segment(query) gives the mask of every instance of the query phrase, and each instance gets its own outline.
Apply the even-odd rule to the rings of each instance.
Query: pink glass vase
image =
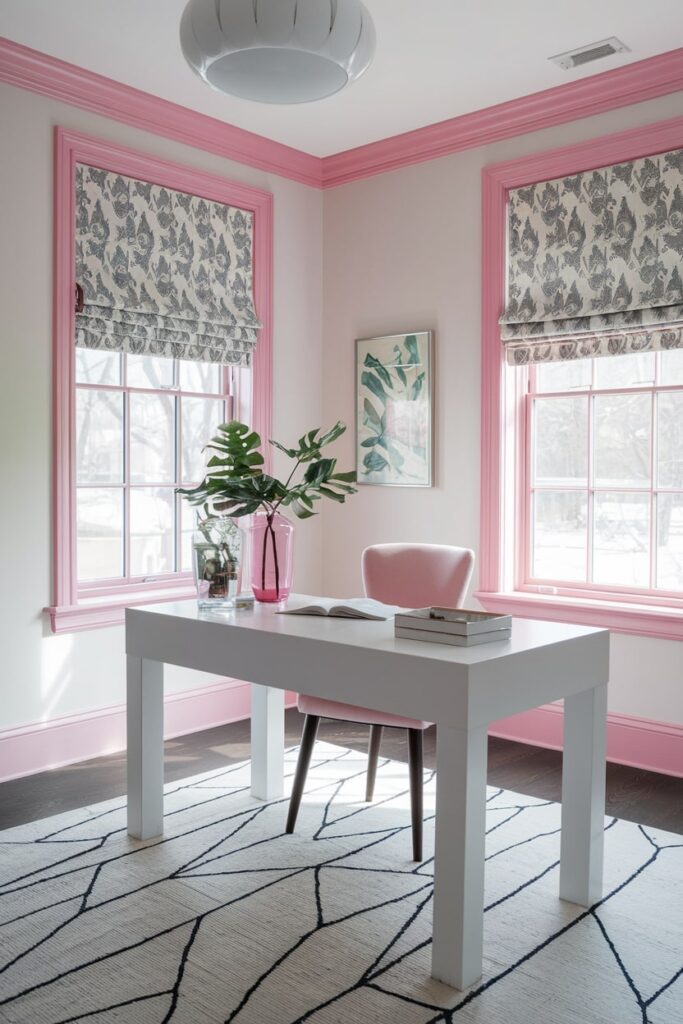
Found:
[[[290,595],[292,579],[294,526],[287,518],[278,513],[259,513],[252,516],[250,528],[250,539],[251,583],[255,599],[264,603],[274,603],[285,599]]]

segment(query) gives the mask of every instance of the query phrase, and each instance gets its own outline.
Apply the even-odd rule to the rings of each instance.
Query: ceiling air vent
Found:
[[[617,53],[628,52],[629,48],[616,37],[612,37],[607,39],[596,42],[550,57],[549,60],[561,68],[566,70],[582,66],[588,63],[599,60]]]

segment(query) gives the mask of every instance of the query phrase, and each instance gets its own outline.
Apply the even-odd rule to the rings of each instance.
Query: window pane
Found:
[[[222,367],[216,364],[178,360],[180,390],[213,394],[221,393],[221,381]]]
[[[596,379],[595,387],[600,389],[630,387],[651,385],[654,381],[655,371],[655,356],[653,352],[648,352],[618,356],[612,356],[595,359]]]
[[[173,386],[174,380],[174,362],[172,358],[128,354],[126,358],[127,364],[127,384],[131,387],[156,388]]]
[[[77,574],[80,581],[121,577],[123,573],[123,490],[119,488],[77,488]]]
[[[660,371],[661,383],[664,385],[672,385],[683,384],[683,349],[675,349],[677,350],[663,351],[660,354]]]
[[[108,385],[121,385],[121,357],[119,353],[86,349],[76,347],[76,383]]]
[[[657,587],[668,590],[683,590],[683,495],[661,495],[657,497],[658,521]]]
[[[536,483],[559,485],[576,481],[586,481],[588,470],[588,400],[583,397],[538,399],[534,403],[534,475]]]
[[[595,396],[594,401],[595,428],[594,447],[594,484],[599,487],[630,487],[650,484],[651,394]]]
[[[592,361],[588,359],[539,364],[536,368],[536,391],[541,392],[565,391],[580,388],[590,387],[592,374]]]
[[[535,492],[534,503],[532,573],[535,578],[586,581],[587,497],[583,492],[564,491]]]
[[[155,575],[174,571],[174,539],[175,495],[172,488],[132,488],[130,495],[130,571],[133,576]]]
[[[122,482],[123,474],[123,395],[119,392],[77,389],[76,402],[76,445],[77,479],[79,483],[109,483]]]
[[[184,481],[197,483],[203,478],[207,461],[215,452],[202,452],[202,449],[216,433],[216,428],[225,420],[225,403],[220,399],[182,398],[182,477]]]
[[[130,419],[130,478],[133,483],[151,483],[172,482],[175,478],[175,399],[172,395],[131,394],[129,399]]]
[[[593,578],[596,583],[620,586],[649,587],[650,542],[650,496],[643,494],[612,493],[595,494],[594,523]]]
[[[658,485],[664,487],[683,488],[683,392],[659,393],[657,401],[657,413]]]

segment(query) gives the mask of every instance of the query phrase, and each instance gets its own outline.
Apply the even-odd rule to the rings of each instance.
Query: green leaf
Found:
[[[390,374],[382,362],[370,353],[367,353],[364,360],[364,366],[374,370],[380,378],[388,387],[393,389],[393,383]]]
[[[387,398],[386,393],[380,379],[375,374],[368,371],[364,371],[361,376],[361,384],[368,388],[373,394],[381,400],[383,404],[386,404]]]
[[[364,456],[363,463],[368,472],[373,472],[380,471],[386,468],[389,464],[386,459],[375,450],[371,450]]]
[[[402,366],[396,365],[394,368],[400,381],[405,388],[407,385],[407,378]],[[394,347],[394,354],[397,365],[401,363],[403,359],[401,348],[398,345]]]
[[[304,475],[304,481],[308,484],[317,485],[328,480],[336,466],[336,459],[322,459],[313,463],[308,466]]]
[[[374,436],[366,439],[360,443],[360,446],[366,448],[374,447],[379,441],[379,437]]]
[[[418,374],[413,383],[411,390],[411,400],[416,401],[419,397],[421,393],[425,377],[425,372],[423,371]]]
[[[318,448],[322,448],[336,440],[346,431],[346,426],[342,421],[337,421],[337,423],[326,433],[322,435],[317,444]]]
[[[321,494],[335,501],[340,503],[344,503],[345,499],[345,494],[339,494],[332,490],[328,488],[321,486],[319,489]]]
[[[408,335],[405,339],[405,345],[409,354],[408,363],[411,364],[420,364],[420,359],[418,349],[417,337],[414,335]]]
[[[278,442],[271,439],[269,443],[292,459],[296,458],[297,454],[297,449],[287,448]]]
[[[368,419],[369,423],[379,430],[381,430],[381,418],[368,398],[364,398],[364,411]]]

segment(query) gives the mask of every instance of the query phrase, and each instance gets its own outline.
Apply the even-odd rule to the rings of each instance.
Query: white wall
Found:
[[[0,86],[0,344],[2,353],[0,395],[0,730],[122,703],[124,699],[123,627],[51,636],[40,609],[52,603],[50,539],[52,232],[53,125],[61,125],[271,191],[274,195],[275,234],[274,323],[274,437],[291,441],[321,422],[321,245],[322,199],[319,191],[223,159],[8,86]],[[310,592],[320,590],[320,523],[314,519],[297,526],[295,586]],[[168,669],[168,691],[184,690],[210,681],[197,673]]]
[[[413,540],[454,543],[479,549],[481,220],[480,175],[485,165],[680,115],[682,93],[665,98],[410,167],[329,190],[324,194],[324,315],[323,402],[327,418],[338,413],[352,426],[354,415],[354,338],[427,328],[436,330],[436,486],[431,490],[366,487],[344,507],[325,509],[324,521],[324,591],[339,597],[360,592],[359,554],[366,545],[381,541]],[[680,643],[621,636],[613,637],[611,711],[670,722],[683,722],[683,648]],[[352,430],[344,441],[345,461],[353,463]]]
[[[381,540],[422,539],[478,546],[479,494],[479,430],[480,170],[489,163],[680,114],[681,94],[344,186],[325,194],[8,86],[0,86],[0,343],[2,350],[0,425],[0,730],[122,703],[124,696],[123,631],[120,627],[52,637],[40,609],[52,601],[50,532],[52,205],[52,128],[59,124],[273,191],[275,199],[274,437],[294,440],[306,429],[344,419],[351,429],[339,445],[340,460],[350,467],[353,459],[353,342],[356,337],[429,326],[437,331],[436,487],[430,491],[365,488],[344,507],[326,507],[322,521],[298,523],[295,584],[300,590],[346,595],[360,591],[359,560],[363,546]],[[614,638],[611,710],[670,722],[683,721],[681,644],[619,636]],[[207,682],[204,676],[170,669],[168,690],[181,690]]]

